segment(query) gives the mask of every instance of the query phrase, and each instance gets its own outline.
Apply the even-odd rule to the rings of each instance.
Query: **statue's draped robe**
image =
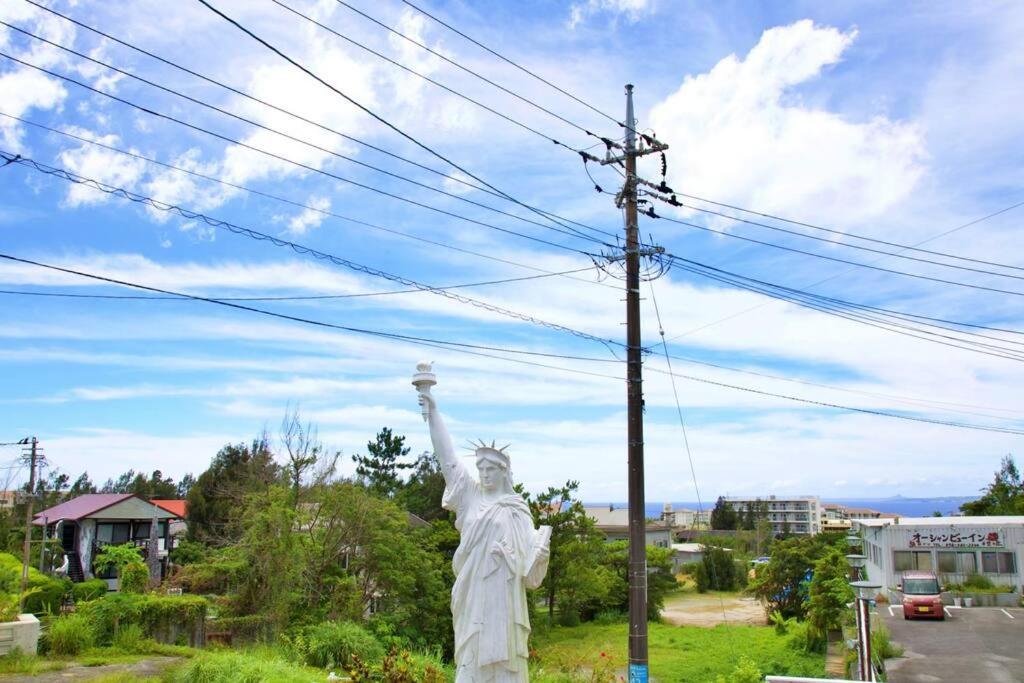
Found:
[[[528,507],[521,496],[512,493],[492,502],[484,501],[482,488],[460,462],[447,472],[443,506],[456,513],[456,526],[460,532],[460,543],[453,559],[455,582],[452,591],[452,608],[455,636],[456,683],[527,683],[528,638],[530,631],[526,591],[540,585],[547,568],[547,553],[538,554],[540,542]]]

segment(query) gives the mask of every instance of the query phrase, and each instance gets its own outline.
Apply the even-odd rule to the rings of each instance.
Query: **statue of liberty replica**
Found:
[[[456,454],[449,434],[429,388],[437,382],[429,363],[419,363],[413,382],[418,391],[423,414],[429,425],[431,440],[445,480],[443,507],[455,512],[460,542],[453,559],[455,579],[451,602],[455,639],[456,683],[528,683],[528,639],[530,631],[526,591],[540,586],[547,570],[551,527],[534,528],[531,513],[524,499],[514,491],[508,449],[480,443],[474,450],[477,478]]]

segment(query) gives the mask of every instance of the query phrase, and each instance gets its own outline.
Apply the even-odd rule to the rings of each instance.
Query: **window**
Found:
[[[151,522],[141,522],[134,525],[134,540],[149,541]],[[165,533],[166,525],[166,521],[158,522],[157,533],[158,539],[162,539]]]
[[[130,524],[126,522],[121,523],[101,523],[97,524],[97,534],[96,539],[98,544],[104,544],[119,545],[128,542],[130,533]]]
[[[930,571],[933,569],[931,551],[893,551],[894,559],[895,571]]]
[[[938,571],[942,573],[948,573],[971,574],[977,571],[976,557],[974,552],[950,551],[937,551],[937,559]]]
[[[982,568],[984,573],[993,574],[1012,574],[1016,572],[1014,554],[1009,552],[982,552]]]

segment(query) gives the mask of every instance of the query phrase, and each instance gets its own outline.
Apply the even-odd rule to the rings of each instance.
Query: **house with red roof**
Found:
[[[112,590],[117,590],[117,579],[113,571],[98,572],[92,564],[104,546],[132,543],[141,548],[144,557],[148,554],[151,528],[155,520],[157,526],[157,541],[161,572],[161,579],[167,568],[167,556],[172,546],[171,523],[180,517],[176,512],[134,494],[85,494],[34,514],[33,524],[44,527],[48,538],[58,538],[66,559],[65,572],[75,583],[96,577],[105,579]],[[185,501],[163,501],[167,503],[177,503]]]

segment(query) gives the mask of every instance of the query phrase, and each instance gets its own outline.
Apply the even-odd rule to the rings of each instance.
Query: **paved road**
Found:
[[[94,666],[73,665],[59,670],[32,675],[0,675],[0,683],[64,683],[70,681],[88,681],[121,673],[126,676],[125,680],[139,681],[146,680],[158,680],[171,665],[185,660],[179,657],[167,657],[159,656],[145,658],[135,662]]]
[[[891,611],[885,606],[879,606],[881,619],[889,629],[893,640],[905,648],[904,657],[886,661],[890,683],[1024,683],[1024,609],[973,608],[965,609],[948,608],[946,621],[904,621],[900,605],[895,605]]]

